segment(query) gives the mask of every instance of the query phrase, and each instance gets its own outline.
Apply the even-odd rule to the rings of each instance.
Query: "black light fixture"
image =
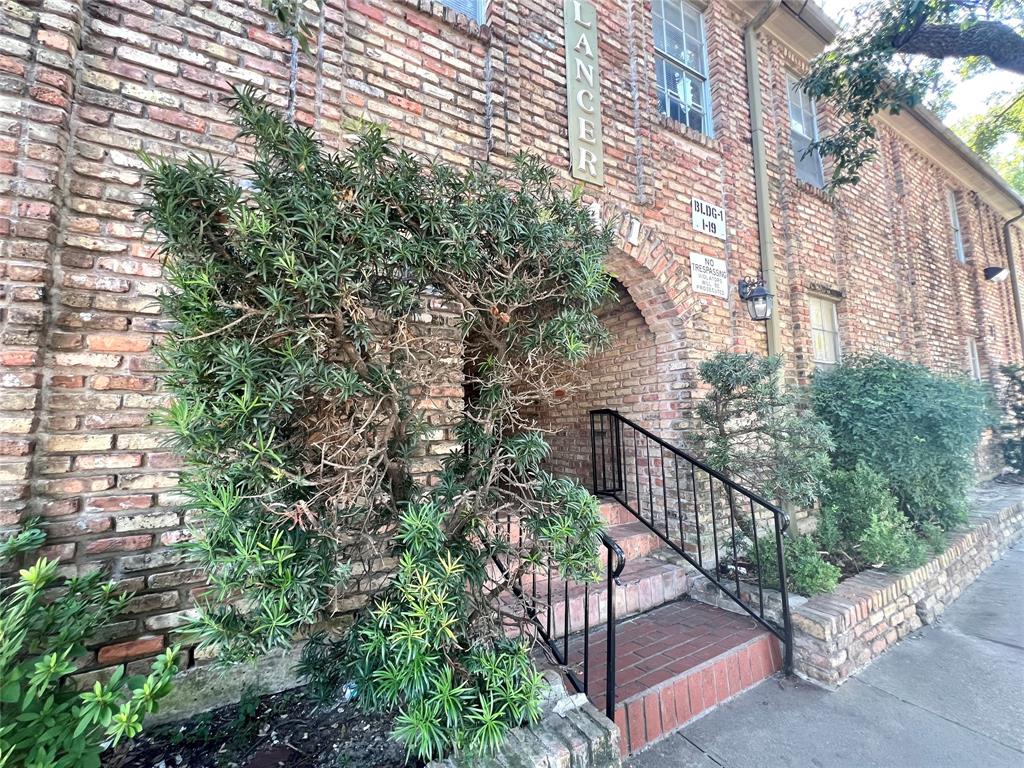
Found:
[[[766,289],[763,279],[759,276],[755,278],[743,278],[739,281],[738,288],[739,296],[746,304],[748,312],[752,320],[760,322],[766,321],[771,317],[773,309],[773,295]]]
[[[991,266],[984,268],[984,277],[986,281],[995,282],[1004,282],[1009,276],[1009,269],[1005,267],[995,266]]]

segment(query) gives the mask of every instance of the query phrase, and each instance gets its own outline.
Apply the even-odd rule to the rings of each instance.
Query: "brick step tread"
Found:
[[[643,613],[684,596],[687,589],[687,575],[685,569],[650,556],[627,559],[615,589],[615,619],[620,620]],[[603,580],[587,585],[570,581],[568,591],[569,619],[569,635],[582,631],[589,612],[589,627],[597,627],[607,621],[607,583]],[[561,638],[565,633],[564,619],[566,600],[565,581],[556,575],[551,579],[552,635]],[[522,581],[527,594],[536,594],[541,621],[546,626],[547,579],[538,576],[535,586],[531,576]]]
[[[667,548],[660,538],[655,534],[643,523],[632,519],[631,521],[609,525],[605,530],[606,534],[623,549],[627,562],[644,556],[659,549]]]
[[[622,734],[623,754],[633,753],[675,730],[698,715],[747,689],[781,669],[781,649],[777,638],[751,619],[684,598],[621,622],[616,627],[616,722]],[[603,627],[591,632],[589,688],[596,707],[604,709],[606,643]],[[582,659],[582,638],[576,637],[570,643],[570,659]]]

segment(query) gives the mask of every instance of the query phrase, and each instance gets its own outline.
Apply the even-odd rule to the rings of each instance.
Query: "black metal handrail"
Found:
[[[591,582],[572,582],[577,588],[581,583],[583,591],[582,626],[573,625],[570,595],[570,580],[562,578],[561,616],[554,615],[559,610],[553,585],[558,573],[548,560],[545,575],[539,578],[537,569],[512,577],[510,590],[524,610],[526,617],[574,689],[590,697],[592,624],[602,623],[591,621]],[[605,679],[605,714],[613,721],[616,705],[615,687],[616,629],[615,589],[617,580],[625,565],[625,554],[617,543],[602,531],[600,541],[605,551],[606,571],[606,603],[604,619]],[[523,537],[519,523],[509,515],[503,523],[510,542],[514,536],[521,547]],[[493,560],[505,579],[510,578],[508,563],[495,554]],[[572,659],[577,653],[580,657],[577,662]],[[597,611],[600,620],[600,606]]]
[[[785,571],[783,535],[789,523],[789,516],[776,505],[610,408],[590,411],[592,475],[594,495],[612,497],[733,602],[782,641],[784,648],[784,668],[787,674],[792,670],[792,628]],[[777,586],[781,604],[781,625],[765,613],[764,574],[761,566],[765,535],[772,537],[779,579]],[[714,568],[704,562],[706,527],[701,523],[703,501],[710,522]],[[753,563],[741,564],[737,530],[750,539],[755,556]],[[748,581],[756,574],[756,604],[751,595],[744,596],[740,580]],[[719,528],[720,519],[726,516],[723,500],[728,506],[729,539]],[[749,512],[749,526],[739,518],[737,510],[745,503]],[[684,516],[694,539],[695,551],[688,550]],[[723,544],[730,549],[732,557],[723,563],[720,553]],[[716,480],[721,489],[716,504]],[[725,583],[727,575],[731,576],[733,584]]]

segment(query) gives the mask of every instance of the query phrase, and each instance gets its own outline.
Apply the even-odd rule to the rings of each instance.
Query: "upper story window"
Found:
[[[836,302],[825,298],[812,296],[808,298],[810,313],[813,361],[817,369],[822,370],[831,369],[839,363],[841,358],[839,333]]]
[[[821,156],[816,148],[810,149],[811,145],[819,139],[815,103],[800,86],[799,81],[788,75],[789,106],[791,122],[791,139],[794,152],[797,179],[820,188],[824,187],[824,177]]]
[[[958,262],[965,263],[965,254],[961,226],[958,213],[958,206],[955,192],[951,190],[948,193],[948,201],[949,211],[953,234],[954,253]]]
[[[969,337],[967,342],[968,360],[969,372],[972,379],[976,381],[982,381],[981,369],[977,343],[975,338]]]
[[[707,55],[703,13],[681,0],[653,0],[653,9],[656,79],[656,88],[660,112],[706,135],[712,134]]]
[[[439,0],[440,4],[468,17],[480,24],[484,23],[487,0]]]

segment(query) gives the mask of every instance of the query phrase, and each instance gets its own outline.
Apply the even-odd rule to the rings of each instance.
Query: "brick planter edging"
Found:
[[[615,724],[593,706],[582,693],[569,696],[558,673],[548,669],[545,675],[548,686],[548,693],[542,705],[542,717],[535,725],[521,727],[510,731],[505,741],[494,754],[481,757],[453,757],[429,764],[428,768],[621,768],[619,731]]]
[[[949,547],[941,554],[917,569],[900,575],[871,569],[843,581],[831,594],[817,596],[793,609],[795,672],[803,678],[828,687],[836,687],[908,634],[933,621],[986,569],[1004,553],[1024,532],[1024,487],[989,484],[982,488],[973,501],[967,529],[953,535]]]

